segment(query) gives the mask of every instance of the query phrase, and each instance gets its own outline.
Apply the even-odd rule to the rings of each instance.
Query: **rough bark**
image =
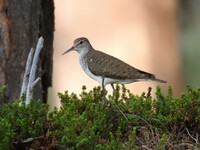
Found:
[[[54,5],[53,0],[22,0],[18,1],[8,0],[1,0],[0,5],[0,23],[1,27],[0,50],[0,85],[5,84],[7,85],[7,88],[4,100],[8,101],[12,101],[19,97],[26,61],[31,47],[35,47],[39,37],[41,36],[44,37],[44,46],[40,56],[40,60],[38,68],[37,75],[42,79],[35,89],[33,97],[37,99],[41,99],[45,101],[47,97],[47,90],[50,85],[51,87],[52,67],[53,42],[54,20]],[[0,105],[4,103],[5,102],[0,102]]]

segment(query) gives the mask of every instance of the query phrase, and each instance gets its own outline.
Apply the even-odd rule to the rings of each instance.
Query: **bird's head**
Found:
[[[84,37],[80,37],[80,38],[75,39],[73,43],[73,46],[62,54],[63,55],[69,52],[74,50],[78,52],[79,53],[87,53],[90,49],[91,51],[92,47],[88,39]]]

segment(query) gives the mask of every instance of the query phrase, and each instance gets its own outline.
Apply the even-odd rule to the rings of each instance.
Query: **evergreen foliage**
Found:
[[[102,92],[100,87],[96,87],[92,90],[87,92],[85,85],[80,95],[73,93],[69,94],[68,92],[58,94],[61,101],[61,105],[60,109],[55,108],[53,111],[49,112],[48,105],[43,104],[39,101],[33,101],[27,106],[23,105],[19,106],[19,101],[24,101],[23,97],[15,102],[7,105],[0,109],[0,149],[23,149],[27,148],[40,149],[92,149],[97,149],[101,150],[108,149],[121,149],[125,150],[134,149],[155,149],[159,150],[164,149],[196,149],[200,148],[199,138],[200,130],[199,126],[200,122],[200,88],[196,90],[187,87],[187,92],[179,98],[173,98],[173,89],[169,86],[168,93],[165,97],[158,86],[155,99],[151,97],[151,90],[143,93],[139,96],[133,94],[123,86],[118,85],[114,95],[107,95],[108,105],[104,103],[105,98],[102,97]],[[4,90],[0,89],[0,96]]]

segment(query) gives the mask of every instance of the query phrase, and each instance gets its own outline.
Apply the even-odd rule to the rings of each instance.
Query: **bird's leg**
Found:
[[[102,90],[106,89],[105,88],[104,83],[104,77],[102,77],[102,84],[101,82]]]
[[[105,97],[105,90],[104,81],[104,77],[102,77],[102,84],[101,82],[102,90],[102,96]]]
[[[106,98],[106,94],[104,82],[104,77],[102,77],[102,84],[101,82],[102,90],[102,96],[104,100],[104,104],[107,105],[108,103],[107,99]]]
[[[113,90],[113,97],[115,93],[115,88],[113,83],[110,84]]]

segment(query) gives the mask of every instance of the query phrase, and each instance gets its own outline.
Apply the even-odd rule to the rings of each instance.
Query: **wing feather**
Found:
[[[116,79],[155,79],[155,77],[154,75],[140,70],[135,68],[124,62],[110,55],[104,53],[100,51],[94,50],[87,54],[88,64],[88,68],[94,75],[106,77]]]

